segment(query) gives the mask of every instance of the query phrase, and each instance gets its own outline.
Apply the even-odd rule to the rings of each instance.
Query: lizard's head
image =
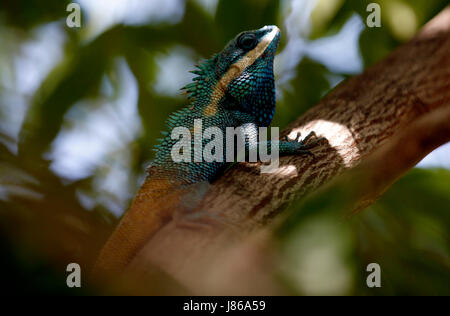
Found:
[[[243,32],[237,35],[225,48],[218,56],[218,60],[216,66],[216,70],[221,76],[219,82],[220,87],[225,93],[225,100],[230,99],[232,103],[237,103],[241,110],[249,113],[255,117],[255,121],[262,125],[267,125],[271,122],[275,105],[275,90],[273,70],[273,62],[280,36],[280,30],[275,26],[266,26],[257,30]]]
[[[195,83],[185,87],[191,97],[200,98],[207,94],[208,98],[204,100],[205,104],[205,110],[204,115],[214,115],[217,111],[219,105],[226,105],[238,106],[240,110],[255,116],[255,121],[261,125],[269,125],[274,114],[275,102],[275,90],[273,70],[273,62],[280,36],[280,30],[275,26],[265,26],[257,30],[246,31],[239,34],[225,46],[222,52],[216,55],[199,66],[199,70],[193,72],[200,75],[194,79]]]
[[[268,64],[272,67],[273,59],[278,45],[280,34],[278,27],[274,26],[264,26],[263,28],[256,30],[246,31],[239,34],[225,46],[222,52],[216,55],[216,71],[219,77],[223,77],[222,80],[235,79],[239,77],[244,72],[255,72],[248,68],[253,65]]]

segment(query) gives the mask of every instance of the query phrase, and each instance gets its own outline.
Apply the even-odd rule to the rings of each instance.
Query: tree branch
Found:
[[[377,169],[372,178],[371,189],[361,194],[359,210],[368,205],[398,177],[412,167],[422,157],[446,139],[439,136],[445,128],[440,115],[448,115],[448,111],[420,119],[424,114],[431,113],[450,105],[450,9],[448,8],[431,21],[413,40],[399,48],[378,64],[368,69],[361,75],[353,77],[336,88],[317,105],[290,125],[282,134],[291,136],[300,131],[303,136],[312,131],[326,138],[329,142],[313,149],[316,158],[293,156],[280,158],[280,167],[272,174],[260,174],[259,164],[242,163],[231,169],[212,185],[209,192],[202,202],[201,209],[224,218],[224,224],[213,230],[192,230],[181,227],[173,221],[164,226],[144,247],[129,267],[129,271],[144,277],[156,266],[195,293],[212,293],[215,289],[222,294],[218,280],[241,285],[227,288],[242,289],[242,293],[272,294],[281,292],[263,274],[269,270],[267,260],[257,261],[260,252],[252,252],[247,243],[236,247],[252,233],[265,225],[290,203],[317,189],[345,171],[356,168],[360,163],[366,161]],[[406,146],[410,149],[405,159],[397,159],[393,165],[387,166],[382,162],[395,155],[395,148],[402,148],[407,140],[413,140]],[[242,264],[228,265],[230,269],[224,269],[224,261],[243,256],[251,257]],[[397,135],[415,122],[425,130],[408,129],[408,135]],[[244,283],[246,271],[254,275],[255,270],[259,277],[251,279],[253,284]],[[369,155],[384,144],[388,144],[372,158],[368,159]],[[238,256],[224,255],[237,252]],[[248,249],[241,252],[235,249]]]

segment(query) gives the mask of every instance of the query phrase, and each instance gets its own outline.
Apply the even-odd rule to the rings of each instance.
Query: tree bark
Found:
[[[347,170],[370,170],[356,167],[363,161],[372,169],[372,179],[379,186],[361,187],[358,209],[362,209],[371,203],[398,177],[412,167],[422,157],[436,147],[448,140],[448,129],[442,117],[448,117],[450,102],[450,9],[447,8],[425,26],[414,39],[397,49],[381,62],[338,86],[318,104],[287,127],[282,134],[294,137],[299,132],[304,136],[313,131],[319,136],[325,137],[327,141],[313,149],[316,158],[301,156],[282,157],[275,173],[261,175],[259,163],[241,163],[232,168],[213,184],[199,208],[222,220],[222,225],[213,225],[215,229],[188,229],[172,221],[163,227],[146,245],[134,259],[128,270],[145,277],[156,267],[178,281],[195,294],[278,294],[283,292],[266,273],[271,270],[270,261],[262,258],[270,241],[262,227],[266,227],[289,203],[319,188]],[[404,159],[398,159],[385,169],[386,177],[381,176],[372,168],[382,168],[396,152],[408,139],[412,139]],[[244,276],[247,272],[259,276],[250,280]],[[424,137],[419,127],[427,129]],[[380,146],[375,156],[371,155]],[[435,111],[443,111],[435,116]],[[230,291],[239,289],[239,293]]]

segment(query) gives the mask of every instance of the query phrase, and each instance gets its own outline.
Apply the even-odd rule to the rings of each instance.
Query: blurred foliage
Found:
[[[102,30],[98,36],[90,37],[83,29],[70,29],[64,26],[67,1],[21,1],[3,0],[0,5],[0,225],[3,236],[1,249],[7,258],[2,264],[16,284],[10,291],[33,292],[66,291],[59,282],[65,279],[65,264],[77,262],[89,268],[98,250],[117,221],[112,211],[126,208],[138,187],[146,165],[153,156],[151,149],[163,128],[167,115],[187,103],[180,93],[159,93],[154,85],[162,78],[157,56],[166,56],[176,47],[185,47],[191,52],[193,63],[218,51],[238,32],[271,24],[279,24],[283,33],[280,52],[288,42],[285,21],[292,12],[289,1],[263,0],[219,0],[212,15],[199,4],[203,1],[179,1],[180,6],[185,5],[182,20],[135,24],[117,22]],[[304,212],[292,222],[294,227],[302,227],[304,220],[307,232],[322,227],[318,240],[308,239],[305,243],[319,249],[324,240],[335,240],[336,251],[344,256],[340,263],[343,279],[336,284],[348,284],[348,289],[337,293],[352,294],[449,294],[448,237],[449,173],[445,170],[415,170],[390,189],[379,202],[348,222],[336,224],[335,217],[319,212]],[[78,125],[106,106],[106,112],[117,111],[111,104],[119,102],[124,89],[120,84],[122,75],[117,66],[118,60],[124,60],[136,82],[138,116],[142,126],[136,134],[123,138],[113,135],[92,134],[92,140],[111,137],[118,145],[93,162],[88,176],[72,179],[57,172],[53,166],[57,157],[51,154],[63,133],[77,131]],[[382,7],[382,28],[364,28],[358,40],[363,65],[367,67],[384,57],[407,37],[409,31],[401,31],[395,17],[403,12],[413,13],[414,23],[407,24],[415,31],[444,7],[447,1],[435,0],[379,0]],[[316,103],[336,84],[330,77],[343,79],[351,74],[334,72],[308,55],[295,66],[293,79],[279,87],[280,97],[273,125],[283,127]],[[36,38],[36,32],[49,25],[63,32],[62,59],[58,60],[30,94],[21,90],[24,84],[19,78],[28,78],[28,72],[19,76],[18,58],[24,55],[24,45]],[[367,1],[354,0],[342,1],[321,0],[312,13],[309,41],[331,37],[339,32],[352,15],[357,14],[365,22]],[[368,290],[360,279],[365,275],[365,265],[371,261],[379,262],[385,271],[383,289]],[[321,287],[316,288],[297,291],[301,293],[320,293]],[[113,125],[115,129],[127,135],[128,127]],[[109,187],[115,184],[126,194],[121,195]],[[306,218],[318,216],[317,226]],[[11,125],[20,131],[17,135],[7,128]],[[20,104],[23,104],[24,120],[20,119]],[[330,227],[341,239],[322,228]],[[123,117],[117,112],[118,121],[110,124],[119,124]],[[90,24],[89,13],[82,8]],[[87,153],[93,148],[85,143]],[[297,267],[287,265],[293,273]],[[301,233],[304,228],[292,230]]]
[[[28,30],[33,27],[43,23],[51,22],[66,16],[66,9],[67,5],[71,1],[65,0],[66,1],[56,0],[47,0],[44,6],[40,0],[3,0],[1,6],[1,17],[4,18],[6,23],[10,25]]]
[[[347,217],[349,211],[348,207],[349,188],[341,185],[322,190],[303,202],[294,203],[286,213],[291,214],[279,231],[282,252],[283,254],[281,276],[294,294],[381,295],[450,295],[450,237],[448,233],[450,220],[450,171],[446,169],[413,169],[388,189],[378,201],[360,213]],[[381,288],[370,289],[366,285],[366,268],[369,263],[378,263],[381,268]]]
[[[360,37],[360,45],[361,53],[365,66],[369,66],[376,62],[385,56],[391,51],[400,43],[408,39],[424,24],[445,7],[449,2],[445,0],[381,0],[377,1],[365,0],[320,0],[318,5],[312,15],[313,30],[311,34],[311,38],[316,38],[333,34],[339,31],[351,15],[358,14],[365,21],[369,13],[366,9],[369,3],[378,3],[381,8],[381,23],[382,27],[365,28]],[[404,19],[405,12],[411,13]]]

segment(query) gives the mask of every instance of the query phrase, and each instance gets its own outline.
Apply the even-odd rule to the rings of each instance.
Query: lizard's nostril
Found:
[[[267,25],[263,27],[262,26],[261,30],[270,30],[268,31],[278,30],[279,32],[279,28],[275,25]]]

